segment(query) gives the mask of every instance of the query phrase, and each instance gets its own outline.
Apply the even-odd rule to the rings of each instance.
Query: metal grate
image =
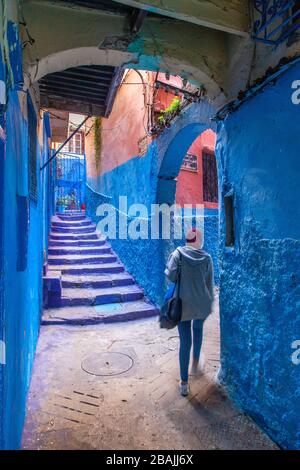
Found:
[[[256,41],[265,44],[273,46],[277,46],[292,36],[300,27],[300,5],[298,0],[252,0],[254,19],[252,34],[252,38]]]
[[[80,210],[81,204],[85,202],[85,156],[73,154],[72,153],[60,152],[55,159],[55,187],[56,209],[59,212],[64,212],[64,210]]]
[[[203,158],[203,198],[204,202],[209,202],[218,203],[218,180],[216,160],[215,155],[210,153],[203,152],[202,156]]]
[[[27,99],[28,115],[28,142],[29,174],[29,196],[32,201],[37,202],[38,198],[38,191],[37,168],[37,119],[36,114],[29,94]]]
[[[47,407],[47,412],[52,415],[53,425],[55,425],[56,418],[58,418],[78,424],[84,424],[91,425],[97,418],[97,413],[100,407],[101,402],[104,400],[104,396],[98,392],[85,393],[81,391],[74,390],[58,393],[56,394],[48,400]]]

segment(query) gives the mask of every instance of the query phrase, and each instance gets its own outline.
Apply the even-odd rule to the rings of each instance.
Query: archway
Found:
[[[175,203],[181,206],[188,205],[192,206],[192,212],[196,215],[197,208],[201,207],[201,227],[203,231],[204,243],[204,248],[211,256],[213,260],[215,271],[215,283],[219,286],[219,213],[218,176],[215,151],[216,151],[216,135],[210,128],[200,134],[193,142],[184,156],[180,170],[176,179],[176,186]]]
[[[203,101],[200,106],[195,105],[190,107],[173,125],[165,134],[158,139],[159,155],[159,163],[160,165],[158,175],[156,200],[158,204],[174,204],[176,198],[177,178],[180,172],[184,158],[195,141],[200,136],[210,132],[216,135],[217,127],[214,121],[211,119],[214,113],[214,110],[207,101]],[[212,226],[219,227],[219,222],[221,218],[221,213],[222,207],[220,195],[222,191],[222,168],[220,159],[215,147],[214,152],[216,160],[218,183],[218,199],[219,203],[218,207],[213,207],[208,204],[208,208],[212,210],[212,214],[207,214],[207,217],[213,216],[214,221]],[[214,255],[213,256],[215,266],[217,283],[219,283],[219,275],[218,250],[213,248]],[[217,246],[218,235],[215,239],[213,244],[206,244],[207,248],[210,249],[212,245]],[[167,245],[165,251],[170,249]],[[203,203],[203,199],[197,202]],[[204,221],[205,219],[205,209],[204,211]],[[166,258],[166,252],[163,257]]]
[[[215,277],[215,299],[213,313],[206,322],[203,347],[208,367],[218,375],[220,364],[220,333],[219,300],[220,279],[219,274],[219,233],[220,215],[219,211],[222,206],[219,195],[221,191],[221,169],[217,170],[216,143],[216,134],[211,127],[211,122],[207,118],[207,123],[195,122],[186,122],[195,118],[192,112],[191,115],[182,118],[184,127],[180,128],[181,118],[176,122],[178,132],[174,134],[161,158],[161,164],[158,178],[157,195],[158,204],[167,204],[171,206],[175,203],[183,209],[185,204],[192,207],[193,223],[197,220],[203,232],[204,238],[204,250],[210,254],[213,260]],[[184,244],[184,240],[173,240],[163,242],[163,250],[162,259],[166,260],[175,247]]]
[[[216,133],[216,125],[212,118],[215,113],[214,107],[206,100],[201,100],[201,106],[192,106],[175,121],[170,129],[169,129],[158,139],[159,157],[159,167],[157,189],[157,203],[168,203],[173,204],[175,198],[176,184],[175,179],[179,172],[184,156],[195,139],[203,132],[209,128]]]

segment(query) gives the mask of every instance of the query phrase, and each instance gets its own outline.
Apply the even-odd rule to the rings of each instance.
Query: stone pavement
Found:
[[[23,437],[23,449],[173,449],[177,450],[200,449],[276,449],[275,445],[258,428],[249,418],[236,408],[214,381],[219,365],[219,319],[217,311],[206,321],[203,351],[206,357],[206,370],[203,376],[191,379],[191,395],[187,398],[180,397],[178,390],[178,339],[177,330],[164,331],[159,329],[157,319],[153,318],[117,324],[81,326],[42,326],[28,401],[26,422]],[[100,376],[90,372],[107,374]]]

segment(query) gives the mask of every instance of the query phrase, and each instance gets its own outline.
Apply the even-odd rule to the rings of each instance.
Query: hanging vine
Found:
[[[96,168],[99,173],[100,170],[101,163],[102,143],[102,122],[101,117],[96,117],[94,123],[94,142],[95,160]]]

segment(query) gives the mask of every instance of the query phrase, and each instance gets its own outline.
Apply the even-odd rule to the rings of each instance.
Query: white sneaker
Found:
[[[180,383],[180,391],[181,395],[185,397],[189,395],[190,391],[190,388],[188,383]]]

